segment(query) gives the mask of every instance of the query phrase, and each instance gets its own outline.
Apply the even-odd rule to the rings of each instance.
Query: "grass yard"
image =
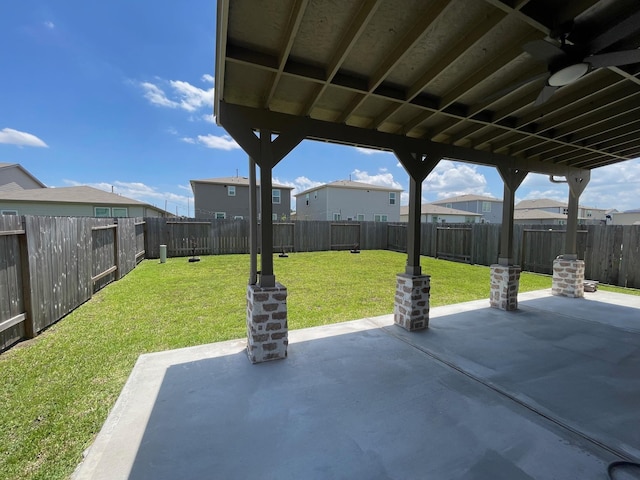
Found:
[[[0,356],[0,478],[61,479],[69,476],[100,429],[140,354],[226,340],[245,336],[245,295],[249,263],[248,255],[205,256],[200,263],[188,263],[186,258],[169,259],[165,265],[153,260],[145,261],[124,278],[99,292],[88,302],[33,340],[20,344]],[[289,328],[294,329],[392,313],[396,274],[404,270],[406,255],[387,251],[364,251],[358,255],[342,252],[296,253],[287,258],[274,257],[277,280],[288,288]],[[489,296],[489,268],[422,258],[423,271],[431,275],[431,305],[436,306],[484,298]],[[522,273],[520,292],[551,287],[551,277]],[[639,292],[616,289],[630,294]]]

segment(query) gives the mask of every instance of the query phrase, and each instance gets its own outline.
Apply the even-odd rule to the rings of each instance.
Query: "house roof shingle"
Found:
[[[461,210],[445,207],[431,203],[421,204],[421,213],[426,215],[430,214],[441,215],[451,215],[470,216],[474,216],[481,217],[483,214],[479,214]],[[408,215],[408,206],[402,206],[400,210],[400,215]]]
[[[249,181],[248,177],[241,177],[238,176],[234,177],[220,177],[216,178],[196,179],[190,180],[191,184],[198,183],[210,184],[215,185],[228,185],[249,186]],[[293,190],[294,187],[276,183],[272,183],[272,188],[286,189]],[[256,183],[259,187],[260,183],[261,182],[257,181]]]
[[[486,196],[470,194],[466,194],[458,196],[451,197],[431,202],[433,204],[443,204],[461,202],[477,201],[481,201],[502,202],[502,200],[497,198]]]
[[[87,186],[74,186],[72,187],[48,188],[22,190],[16,191],[0,192],[0,200],[14,201],[35,202],[74,203],[83,204],[105,204],[152,206],[146,203],[126,197]]]
[[[394,187],[384,186],[348,180],[337,180],[329,183],[310,188],[295,195],[297,197],[319,189],[331,187],[332,188],[341,188],[363,190],[371,190],[393,192],[402,192],[404,189]]]

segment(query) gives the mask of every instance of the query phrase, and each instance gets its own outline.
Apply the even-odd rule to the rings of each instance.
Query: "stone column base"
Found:
[[[490,280],[491,284],[490,297],[490,306],[496,308],[508,311],[517,310],[518,306],[518,299],[519,281],[521,270],[520,266],[509,265],[509,266],[495,264],[490,266]]]
[[[569,260],[558,258],[553,261],[552,294],[556,296],[563,296],[575,298],[580,298],[584,297],[584,283],[585,265],[583,260]]]
[[[414,331],[427,329],[429,321],[430,275],[420,275],[414,276],[406,274],[397,274],[397,278],[394,313],[394,323],[409,331]]]
[[[287,289],[277,282],[275,287],[262,287],[255,285],[249,285],[247,291],[247,353],[250,360],[254,364],[272,360],[283,359],[287,357],[288,336],[287,311]]]

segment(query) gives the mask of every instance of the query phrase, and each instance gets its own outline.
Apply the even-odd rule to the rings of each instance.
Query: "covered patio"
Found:
[[[485,300],[432,309],[429,329],[411,334],[393,324],[391,315],[290,332],[289,360],[252,365],[246,360],[245,341],[237,340],[141,356],[108,419],[73,478],[77,480],[154,479],[352,479],[466,478],[471,479],[605,479],[610,463],[640,459],[640,377],[640,297],[604,292],[589,293],[581,300],[553,296],[549,290],[521,294],[519,311],[509,312],[490,308]],[[611,478],[640,478],[640,468],[621,465],[611,468]]]
[[[517,311],[520,268],[513,255],[514,202],[516,190],[529,173],[539,173],[569,186],[565,250],[554,264],[554,295],[581,297],[584,293],[584,261],[577,257],[576,241],[579,199],[596,168],[640,156],[640,78],[640,5],[630,0],[580,0],[562,3],[543,0],[414,0],[371,0],[359,2],[335,2],[319,0],[286,0],[257,3],[250,0],[219,0],[217,15],[215,105],[216,119],[249,155],[252,217],[251,263],[247,301],[248,358],[255,363],[287,357],[287,288],[276,281],[273,263],[271,187],[272,169],[305,139],[392,151],[409,175],[407,267],[398,273],[393,322],[412,332],[428,328],[430,279],[420,266],[420,210],[423,181],[443,158],[496,167],[504,183],[502,226],[499,255],[492,267],[490,305],[500,310]],[[256,164],[259,168],[261,199],[256,198]],[[258,202],[261,206],[261,238],[258,246]],[[257,252],[262,252],[258,268]]]

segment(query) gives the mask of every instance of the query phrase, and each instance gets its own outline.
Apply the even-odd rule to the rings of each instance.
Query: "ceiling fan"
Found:
[[[558,88],[572,83],[595,69],[640,63],[640,49],[636,48],[610,51],[610,47],[640,30],[640,12],[636,12],[610,28],[595,38],[584,41],[571,41],[571,35],[573,28],[573,22],[565,25],[560,33],[556,32],[553,36],[559,40],[559,44],[550,40],[537,40],[526,43],[523,47],[524,51],[537,59],[547,63],[549,73],[546,75],[545,84],[536,100],[534,105],[540,105],[548,101]]]

